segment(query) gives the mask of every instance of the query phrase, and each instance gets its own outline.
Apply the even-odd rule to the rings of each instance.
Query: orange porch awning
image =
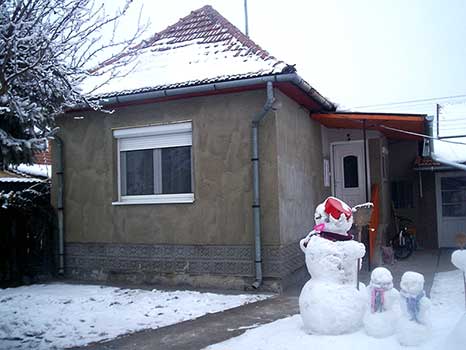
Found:
[[[425,134],[425,119],[426,115],[422,114],[403,114],[381,113],[342,112],[330,112],[326,113],[312,113],[311,118],[318,121],[323,125],[330,128],[363,129],[364,122],[367,130],[378,130],[389,138],[396,139],[417,139],[421,141],[422,137],[393,130],[391,129],[396,129],[421,134]]]

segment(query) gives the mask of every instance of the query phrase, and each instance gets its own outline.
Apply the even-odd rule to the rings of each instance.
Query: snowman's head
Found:
[[[452,253],[451,260],[453,264],[456,267],[461,270],[465,272],[466,272],[466,250],[457,250]]]
[[[424,287],[424,277],[422,274],[415,272],[409,271],[404,273],[401,279],[400,286],[402,291],[408,294],[413,295],[417,295],[421,293],[423,291]]]
[[[370,285],[376,288],[381,288],[385,290],[389,290],[389,289],[393,288],[393,278],[391,272],[387,269],[383,267],[377,267],[372,271],[371,276]]]
[[[324,224],[324,231],[336,233],[341,234],[346,234],[350,229],[353,223],[353,219],[352,212],[351,208],[345,203],[337,198],[333,197],[328,197],[325,201],[317,206],[315,212],[315,221],[317,225]]]

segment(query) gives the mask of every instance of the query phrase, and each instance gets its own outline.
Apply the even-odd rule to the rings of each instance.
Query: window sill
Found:
[[[182,193],[180,194],[172,194],[150,195],[128,196],[122,196],[120,201],[112,202],[112,205],[124,205],[147,204],[179,204],[194,203],[194,193]]]

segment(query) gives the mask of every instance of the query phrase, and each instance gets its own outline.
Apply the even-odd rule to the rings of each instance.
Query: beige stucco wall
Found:
[[[157,243],[164,244],[251,244],[253,240],[251,207],[252,189],[250,153],[250,122],[252,115],[261,109],[265,101],[265,90],[194,98],[119,108],[112,114],[93,112],[77,113],[85,118],[77,121],[72,114],[58,119],[59,133],[64,142],[65,174],[65,229],[67,242]],[[112,129],[187,120],[193,121],[194,204],[111,205],[116,199],[117,190],[115,141],[112,136]],[[270,112],[261,124],[260,134],[262,222],[264,244],[279,244],[279,222],[277,152],[276,143],[277,137],[275,112]],[[289,187],[283,187],[282,191],[287,191]]]
[[[322,144],[320,124],[310,118],[309,111],[302,107],[278,91],[277,98],[281,102],[276,113],[277,135],[278,176],[279,190],[279,209],[280,231],[282,244],[294,242],[306,235],[314,225],[314,212],[317,205],[330,194],[330,188],[323,188],[323,165]]]

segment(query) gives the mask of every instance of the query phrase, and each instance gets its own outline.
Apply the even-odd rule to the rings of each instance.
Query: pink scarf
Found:
[[[382,288],[377,288],[373,287],[371,290],[371,311],[372,313],[379,312],[383,312],[384,310],[384,294],[385,290]]]

